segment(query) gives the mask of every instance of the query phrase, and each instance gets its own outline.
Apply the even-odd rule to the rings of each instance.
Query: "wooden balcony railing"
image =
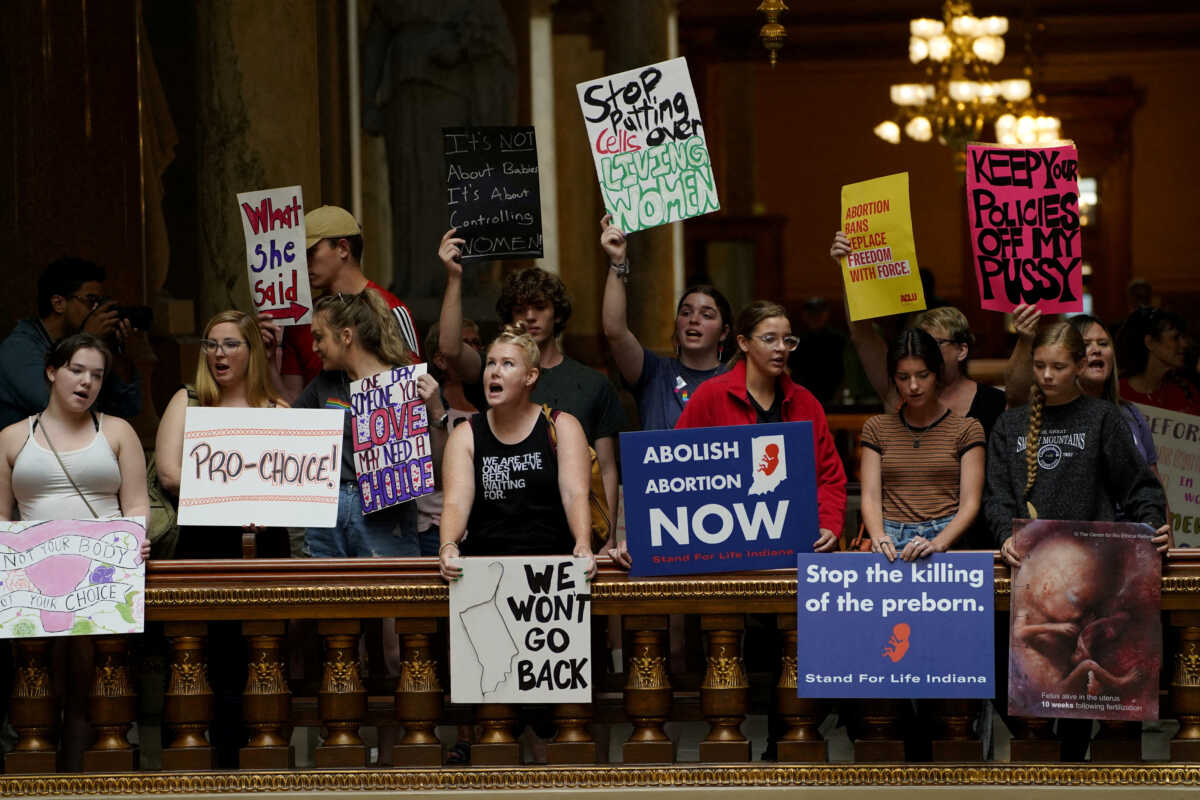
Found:
[[[50,673],[50,639],[13,639],[16,674],[8,711],[19,741],[6,758],[0,794],[167,791],[171,772],[225,777],[188,778],[213,791],[264,788],[360,788],[478,786],[480,770],[497,776],[495,788],[722,783],[754,784],[841,782],[839,770],[856,770],[856,782],[1029,782],[1036,773],[983,761],[970,724],[980,704],[947,701],[939,705],[932,763],[905,767],[897,702],[863,701],[855,761],[887,763],[873,778],[860,765],[830,765],[819,727],[831,706],[795,696],[796,576],[786,571],[637,580],[605,567],[592,586],[594,616],[620,616],[624,634],[624,670],[600,681],[593,704],[556,706],[557,733],[547,750],[547,766],[523,767],[512,729],[518,709],[502,704],[459,709],[448,704],[441,622],[447,616],[448,592],[431,559],[153,561],[148,569],[145,609],[149,625],[160,625],[167,641],[164,772],[137,772],[136,750],[126,738],[137,716],[137,637],[98,637],[88,713],[97,737],[85,755],[83,776],[56,775],[56,705]],[[1104,781],[1200,783],[1200,733],[1200,551],[1174,550],[1165,562],[1161,605],[1166,616],[1162,716],[1180,721],[1167,765],[1141,765],[1141,725],[1104,725],[1092,746],[1093,776],[1108,774]],[[240,711],[250,739],[239,755],[240,772],[213,772],[213,748],[205,734],[215,715],[205,640],[211,623],[238,621],[248,654]],[[367,620],[394,617],[402,651],[399,677],[381,690],[374,676],[360,674],[359,639]],[[1017,720],[1013,724],[1012,760],[1039,763],[1040,778],[1079,782],[1081,773],[1060,766],[1048,720]],[[374,774],[398,770],[369,769],[361,726],[390,724],[404,730],[391,753],[395,768],[407,768],[414,784]],[[777,746],[779,765],[750,767],[750,744],[741,728],[746,716],[770,711],[782,721]],[[483,729],[473,748],[470,769],[445,769],[436,725],[473,721]],[[313,763],[344,778],[297,778],[289,738],[294,725],[324,729]],[[684,615],[705,644],[692,658],[694,670],[672,669],[669,615]],[[707,734],[699,746],[700,763],[679,762],[665,723],[683,719],[707,721]],[[757,648],[749,671],[742,641],[748,615],[767,615],[779,644],[765,661]],[[583,767],[607,760],[593,736],[593,722],[629,722],[633,729],[619,748],[623,766]],[[996,561],[997,625],[1005,625],[1010,585],[1008,568]],[[321,643],[307,647],[288,628],[295,620],[307,620]],[[296,678],[304,649],[320,666]],[[1124,762],[1123,773],[1095,773],[1099,762]]]

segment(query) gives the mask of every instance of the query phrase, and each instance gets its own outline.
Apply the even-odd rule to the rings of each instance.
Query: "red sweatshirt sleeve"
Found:
[[[841,457],[838,452],[823,409],[813,398],[809,403],[813,426],[817,489],[819,526],[840,535],[844,525],[844,516],[846,504],[846,478]]]

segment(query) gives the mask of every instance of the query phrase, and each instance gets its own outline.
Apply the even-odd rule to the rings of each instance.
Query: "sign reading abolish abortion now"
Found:
[[[463,263],[501,258],[539,258],[543,256],[543,244],[538,164],[534,127],[517,127],[443,128],[449,223],[465,241],[460,259]]]
[[[720,210],[704,133],[685,58],[678,58],[576,85],[607,212],[612,215],[612,223],[626,234]]]
[[[865,319],[925,309],[925,303],[916,257],[910,210],[908,173],[901,173],[843,186],[841,194],[842,230],[850,240],[851,252],[843,260],[843,276],[851,320]]]
[[[967,148],[966,183],[970,232],[983,310],[1010,311],[1019,303],[1036,304],[1045,314],[1083,311],[1082,244],[1078,210],[1078,153],[1073,145],[1028,149],[1011,149],[974,143]]]
[[[311,324],[313,306],[307,268],[305,223],[301,186],[292,186],[252,192],[239,193],[237,197],[245,240],[252,302],[259,313],[272,317],[279,325]]]
[[[336,524],[344,411],[333,409],[264,409],[193,407],[186,411],[179,517],[180,525],[242,526],[248,524],[305,527],[331,527]]]
[[[351,408],[354,414],[354,461],[365,514],[394,506],[435,491],[434,471],[428,429],[427,409],[417,392],[417,379],[426,372],[427,364],[419,363],[390,370],[350,383]]]
[[[992,698],[994,693],[994,620],[993,557],[990,553],[937,554],[912,562],[889,562],[882,554],[801,554],[798,558],[797,611],[797,695],[805,698]]]
[[[634,577],[769,569],[794,567],[796,552],[810,549],[818,537],[818,526],[812,425],[808,422],[621,433],[625,489],[625,521]]]

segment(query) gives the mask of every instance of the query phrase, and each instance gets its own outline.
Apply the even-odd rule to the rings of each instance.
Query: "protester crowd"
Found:
[[[597,555],[630,565],[624,541],[594,542],[588,504],[590,461],[595,461],[604,513],[616,518],[619,488],[617,433],[631,428],[610,378],[565,354],[560,338],[572,318],[572,304],[560,278],[532,267],[507,275],[496,308],[501,334],[483,348],[476,324],[462,319],[462,239],[447,230],[436,252],[447,278],[440,318],[421,344],[406,305],[362,274],[363,236],[356,220],[345,210],[323,206],[306,215],[309,276],[319,298],[311,325],[287,327],[231,309],[204,325],[196,377],[172,396],[157,433],[156,480],[171,501],[179,486],[187,408],[340,408],[346,412],[337,525],[304,530],[303,540],[244,519],[245,530],[256,533],[260,556],[436,556],[445,580],[460,576],[459,557],[478,555],[574,555],[595,572]],[[1020,560],[1011,543],[1012,518],[1131,520],[1152,525],[1155,545],[1164,552],[1173,541],[1152,436],[1134,401],[1200,416],[1200,389],[1186,352],[1184,320],[1158,308],[1138,307],[1116,332],[1092,316],[1051,323],[1030,306],[1013,312],[1017,339],[1003,390],[975,381],[967,370],[974,338],[962,312],[946,305],[920,314],[890,343],[867,320],[850,324],[850,339],[885,409],[862,427],[861,478],[863,545],[891,559],[915,560],[984,538],[1015,566]],[[19,323],[0,347],[0,511],[3,518],[48,519],[146,515],[148,507],[144,454],[126,419],[140,412],[141,382],[122,345],[136,333],[104,296],[104,271],[89,262],[65,258],[48,266],[38,283],[38,316]],[[609,261],[601,312],[603,331],[623,387],[634,395],[642,430],[801,421],[813,423],[819,530],[812,551],[845,549],[846,474],[821,403],[787,366],[806,359],[784,307],[764,299],[736,313],[717,286],[689,286],[676,301],[673,356],[645,348],[627,322],[628,292],[637,291],[639,265],[629,265],[625,234],[604,217],[599,244]],[[425,359],[431,368],[418,387],[427,407],[439,493],[375,514],[364,514],[352,459],[349,381]],[[243,531],[235,528],[182,528],[173,557],[238,558]],[[534,466],[521,488],[487,492],[482,457],[514,457]],[[1039,457],[1038,438],[1048,431],[1087,433],[1061,466]],[[227,649],[217,661],[237,661],[242,672],[214,672],[214,688],[235,706],[245,661]],[[847,254],[850,242],[838,232],[829,253],[835,260]],[[236,632],[214,638],[221,648],[236,648]]]

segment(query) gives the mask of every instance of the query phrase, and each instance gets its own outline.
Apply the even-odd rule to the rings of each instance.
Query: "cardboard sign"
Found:
[[[805,554],[798,557],[797,612],[797,695],[803,698],[992,698],[994,694],[994,617],[993,554],[989,553],[942,553],[912,562],[890,562],[881,554],[855,553]]]
[[[1166,494],[1176,546],[1200,546],[1200,482],[1200,417],[1142,404],[1136,404],[1150,426],[1158,458],[1157,466]]]
[[[1012,149],[994,145],[970,144],[966,154],[966,180],[968,221],[983,310],[1010,311],[1019,303],[1036,304],[1044,314],[1083,311],[1082,242],[1078,209],[1078,156],[1075,147],[1069,144],[1042,148]]]
[[[311,324],[313,307],[307,267],[305,222],[301,186],[292,186],[237,194],[239,210],[245,236],[251,298],[256,311],[274,318],[278,325]]]
[[[449,614],[451,697],[454,703],[591,703],[591,598],[584,560],[567,557],[482,557],[459,559],[464,571],[461,579],[449,585]]]
[[[1152,720],[1158,718],[1159,678],[1163,654],[1160,609],[1161,558],[1151,542],[1152,528],[1141,524],[1044,520],[1013,520],[1014,548],[1022,561],[1012,580],[1008,710],[1011,715],[1027,717],[1064,717],[1119,720]]]
[[[190,407],[186,413],[178,520],[180,525],[331,527],[336,525],[344,412],[336,409],[267,409]]]
[[[812,426],[810,422],[786,423],[621,433],[627,544],[633,560],[631,576],[654,576],[754,570],[794,567],[797,552],[809,551],[819,536]]]
[[[0,638],[141,633],[144,627],[145,564],[139,553],[146,536],[144,517],[103,520],[75,520],[0,522]]]
[[[396,368],[350,383],[351,407],[354,415],[353,430],[354,461],[365,514],[379,511],[436,491],[426,406],[417,393],[417,378],[426,373],[427,364],[422,363]]]
[[[852,321],[920,310],[926,308],[916,256],[910,209],[907,172],[843,186],[841,194],[841,218],[843,231],[850,240],[851,252],[842,261],[846,297]]]
[[[508,258],[542,258],[543,248],[539,177],[535,132],[532,126],[503,127],[443,128],[449,223],[465,241],[460,259],[463,263]]]
[[[703,127],[685,58],[678,58],[576,85],[606,210],[613,216],[612,223],[626,234],[716,211],[720,208]]]

